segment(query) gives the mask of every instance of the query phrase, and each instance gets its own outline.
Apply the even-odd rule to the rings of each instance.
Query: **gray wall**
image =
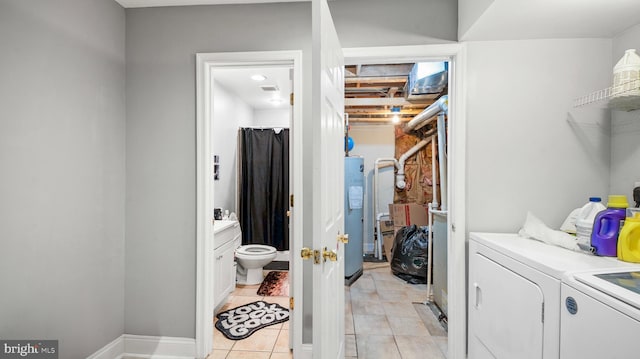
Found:
[[[640,181],[640,111],[626,112],[615,110],[612,113],[611,165],[610,194],[622,194],[627,195],[629,201],[632,203],[632,190],[635,182]],[[625,50],[632,48],[640,51],[640,24],[638,24],[613,39],[613,66],[623,55]],[[612,67],[607,69],[609,76],[612,76]]]
[[[341,43],[343,47],[410,45],[419,45],[457,41],[458,23],[458,4],[456,0],[339,0],[328,2]]]
[[[2,288],[0,299],[0,337],[4,339],[60,339],[60,358],[84,358],[124,333],[124,291],[125,93],[125,11],[113,0],[1,0],[0,6],[0,165],[2,176],[0,183],[0,281]]]
[[[303,50],[303,78],[310,79],[311,17],[310,3],[257,4],[127,9],[127,155],[126,280],[125,333],[135,334],[195,337],[195,319],[196,193],[195,104],[195,53],[202,52],[292,50]],[[397,13],[398,2],[351,0],[341,0],[330,5],[342,43],[344,47],[421,44],[456,40],[457,18],[455,1],[434,1],[402,0],[404,11]],[[305,161],[306,198],[311,198],[311,161]],[[434,26],[423,20],[432,8],[438,13]],[[303,141],[309,147],[313,141],[311,126],[307,126]],[[311,224],[311,203],[305,203],[305,221]],[[305,118],[309,118],[310,102],[304,102]],[[304,94],[310,94],[310,81],[305,81]],[[311,239],[310,228],[305,228],[305,238]],[[305,326],[310,325],[310,318],[306,316]],[[305,291],[305,303],[311,292]],[[307,151],[302,155],[308,157],[312,154]],[[310,333],[305,331],[305,338],[310,338]],[[379,27],[383,18],[385,28]]]
[[[260,5],[228,5],[135,9],[127,9],[127,175],[126,286],[125,332],[129,334],[159,335],[185,337],[195,337],[196,233],[196,122],[195,53],[203,52],[249,51],[310,49],[310,5],[306,3]]]
[[[558,228],[571,210],[587,202],[590,195],[606,196],[609,183],[610,143],[610,116],[608,110],[591,107],[572,109],[573,99],[608,86],[611,78],[611,39],[564,39],[560,40],[534,40],[468,42],[467,97],[467,205],[468,231],[517,231],[524,222],[526,212],[530,210],[549,226]]]

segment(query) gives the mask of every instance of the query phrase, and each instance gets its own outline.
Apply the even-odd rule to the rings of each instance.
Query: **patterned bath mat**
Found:
[[[241,340],[247,338],[260,329],[268,326],[287,321],[289,318],[289,310],[275,303],[269,303],[262,301],[257,301],[221,312],[216,315],[218,319],[214,326],[225,335],[228,339],[235,340]]]
[[[257,292],[258,295],[265,296],[282,296],[289,297],[289,285],[288,272],[284,271],[270,271],[267,275],[263,281]]]

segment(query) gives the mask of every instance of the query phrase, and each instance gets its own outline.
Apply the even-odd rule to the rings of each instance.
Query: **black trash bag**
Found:
[[[393,274],[411,284],[426,284],[428,259],[428,226],[418,227],[414,225],[405,227],[398,231],[394,240],[392,252],[391,269]]]

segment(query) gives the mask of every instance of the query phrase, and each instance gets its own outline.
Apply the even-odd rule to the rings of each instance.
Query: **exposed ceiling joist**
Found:
[[[400,116],[407,115],[413,116],[423,111],[424,110],[420,108],[412,109],[404,109],[399,112],[392,113],[388,110],[381,109],[377,110],[365,109],[351,108],[346,110],[351,116],[366,115],[379,115],[392,116],[396,114]]]
[[[345,106],[425,106],[425,107],[434,102],[432,101],[409,102],[404,98],[400,98],[397,97],[393,98],[345,98]]]
[[[407,82],[407,76],[382,76],[378,77],[345,77],[345,84],[366,83],[370,84],[385,83],[403,83],[403,84]]]

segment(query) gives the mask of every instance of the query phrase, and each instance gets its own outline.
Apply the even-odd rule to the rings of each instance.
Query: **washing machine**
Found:
[[[555,359],[588,358],[580,356],[566,356],[560,355],[562,341],[560,331],[566,329],[561,321],[564,316],[563,305],[565,287],[562,280],[566,274],[601,269],[613,268],[623,271],[634,266],[610,257],[600,257],[572,251],[518,236],[514,233],[471,233],[469,243],[469,266],[468,359]],[[585,346],[614,346],[617,341],[600,342],[589,339],[581,342]],[[577,324],[573,332],[579,336],[586,331],[598,330]],[[612,359],[610,356],[594,356],[599,359]]]
[[[617,359],[640,358],[640,347],[638,343],[640,332],[640,266],[629,268],[600,269],[592,271],[568,273],[564,276],[561,290],[562,298],[560,344],[560,358],[565,359]]]

